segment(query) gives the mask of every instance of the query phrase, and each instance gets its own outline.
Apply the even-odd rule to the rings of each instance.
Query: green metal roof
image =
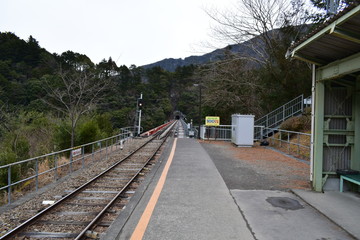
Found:
[[[319,66],[324,66],[328,64],[351,56],[360,52],[360,5],[352,5],[341,13],[335,16],[323,26],[296,43],[290,47],[287,56],[318,65]]]

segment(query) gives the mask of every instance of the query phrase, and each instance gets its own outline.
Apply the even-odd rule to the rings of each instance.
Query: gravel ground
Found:
[[[123,151],[122,149],[114,153],[106,160],[96,161],[86,168],[79,170],[68,176],[60,180],[41,189],[37,192],[33,192],[20,199],[12,204],[1,207],[0,212],[0,236],[7,232],[8,230],[12,229],[46,207],[42,203],[43,200],[59,200],[60,196],[63,196],[67,194],[69,190],[73,190],[89,180],[101,172],[105,169],[124,157],[144,143],[148,139],[134,139],[124,145]]]
[[[217,141],[199,141],[202,145],[214,162],[229,189],[255,190],[278,190],[301,189],[310,189],[309,174],[310,169],[309,164],[283,154],[272,149],[256,145],[250,148],[243,148],[235,147],[231,142]]]

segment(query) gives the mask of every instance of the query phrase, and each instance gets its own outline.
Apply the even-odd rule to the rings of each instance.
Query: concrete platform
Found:
[[[211,158],[198,141],[190,138],[170,139],[165,150],[159,161],[145,181],[140,187],[118,219],[110,228],[104,239],[130,239],[144,215],[148,215],[149,221],[148,225],[142,227],[144,231],[143,237],[134,239],[156,240],[161,239],[252,239],[335,239],[354,239],[355,233],[350,234],[338,225],[313,208],[317,204],[308,204],[301,198],[290,192],[267,190],[255,190],[233,189],[229,190]],[[151,213],[145,214],[161,181],[173,145],[176,140],[176,149],[162,189]],[[322,203],[317,199],[313,201]],[[359,203],[355,201],[350,204]],[[360,221],[356,220],[355,225]]]
[[[297,190],[293,190],[294,193],[309,204],[320,212],[325,216],[335,223],[340,226],[356,238],[360,240],[360,195],[355,193],[349,192],[327,191],[329,192],[319,193],[311,191]]]
[[[320,214],[313,208],[290,192],[263,190],[231,190],[232,193],[239,207],[243,212],[254,234],[256,239],[277,240],[283,240],[294,239],[298,240],[321,239],[354,239],[349,234]]]
[[[164,186],[144,235],[143,239],[192,239],[197,240],[204,239],[254,239],[243,217],[210,157],[195,139],[178,139],[175,155]],[[129,218],[123,226],[118,226],[114,225],[105,239],[130,239],[133,232],[147,204],[159,176],[154,176],[153,180]],[[116,230],[120,232],[115,237]],[[160,170],[156,175],[160,175]]]

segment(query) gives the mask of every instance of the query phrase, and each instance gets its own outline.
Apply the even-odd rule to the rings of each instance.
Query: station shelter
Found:
[[[304,61],[312,65],[313,93],[313,100],[312,113],[313,117],[311,167],[311,178],[314,190],[323,192],[324,186],[331,182],[339,184],[339,170],[360,170],[360,4],[355,4],[348,7],[330,19],[324,24],[291,46],[287,54],[290,57]],[[359,191],[358,185],[353,185],[352,190]]]

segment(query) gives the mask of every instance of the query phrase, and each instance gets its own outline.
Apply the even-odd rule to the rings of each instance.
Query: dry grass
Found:
[[[285,153],[287,153],[301,159],[306,160],[310,160],[310,149],[311,137],[306,135],[302,135],[298,134],[290,136],[290,143],[287,142],[287,136],[286,134],[285,140],[280,141],[280,134],[276,133],[273,138],[269,139],[270,146],[271,146]],[[282,138],[284,139],[283,135]]]

